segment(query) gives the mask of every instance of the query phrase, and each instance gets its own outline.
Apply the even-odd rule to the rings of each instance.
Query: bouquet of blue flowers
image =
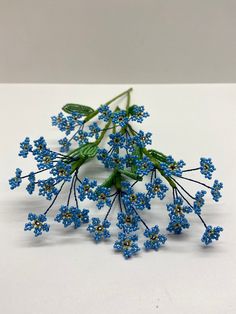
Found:
[[[142,212],[146,209],[150,210],[152,201],[156,198],[164,200],[167,193],[171,192],[172,201],[166,204],[169,220],[166,230],[170,233],[179,234],[190,226],[187,216],[192,212],[199,218],[204,227],[204,231],[201,240],[206,246],[219,238],[222,227],[213,227],[205,222],[202,216],[202,209],[205,202],[204,198],[208,190],[217,203],[221,196],[222,183],[216,180],[210,185],[192,178],[187,175],[198,170],[205,179],[211,180],[215,167],[212,162],[211,158],[201,158],[199,164],[193,168],[187,168],[183,160],[177,161],[172,157],[150,147],[152,143],[152,133],[134,129],[133,123],[141,124],[149,115],[145,110],[143,106],[131,105],[131,88],[102,105],[96,111],[88,106],[76,104],[67,104],[62,108],[64,112],[52,117],[52,125],[58,127],[65,135],[59,142],[60,148],[57,152],[50,149],[43,136],[32,142],[28,136],[20,145],[19,156],[26,158],[29,154],[33,155],[37,163],[38,170],[22,176],[22,170],[17,167],[15,176],[9,180],[10,188],[13,189],[21,185],[23,178],[28,181],[26,189],[29,194],[33,194],[37,187],[39,194],[51,202],[48,208],[41,214],[29,213],[24,230],[33,231],[36,238],[49,230],[50,226],[47,222],[48,216],[60,193],[65,185],[69,184],[68,200],[60,206],[54,220],[63,224],[65,228],[72,225],[76,229],[85,224],[88,231],[96,242],[110,238],[110,226],[109,215],[116,202],[118,206],[116,226],[119,228],[118,237],[113,246],[115,250],[121,252],[126,259],[140,252],[137,232],[142,224],[144,228],[144,249],[157,251],[167,241],[167,236],[161,233],[157,224],[151,227],[147,225],[142,216]],[[106,169],[110,169],[110,174],[104,182],[99,183],[93,178],[81,177],[80,170],[84,164],[91,162],[94,158],[98,159]],[[83,208],[81,204],[85,199],[95,202],[98,209],[107,208],[103,219],[96,217],[89,218],[89,210]],[[191,181],[202,188],[193,195],[188,190],[184,183]],[[121,97],[125,97],[126,105],[124,110],[118,106],[112,110],[110,105]],[[143,192],[136,192],[134,186],[139,183],[145,180]],[[48,171],[48,179],[39,178],[40,174]],[[102,145],[106,134],[109,139],[106,146]],[[91,122],[95,117],[99,117],[96,122]]]

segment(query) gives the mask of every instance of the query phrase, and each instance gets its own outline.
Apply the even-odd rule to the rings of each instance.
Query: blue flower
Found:
[[[20,147],[21,149],[19,153],[19,156],[23,156],[21,157],[25,158],[27,157],[29,152],[32,152],[32,144],[31,146],[29,137],[26,137],[22,143],[20,143]]]
[[[73,223],[75,229],[81,226],[82,223],[88,223],[89,221],[89,215],[88,217],[89,210],[85,209],[81,210],[79,208],[75,207],[61,206],[60,210],[59,208],[59,213],[56,215],[55,220],[56,221],[63,224],[65,228],[69,226]]]
[[[58,180],[70,181],[71,179],[71,165],[69,164],[67,164],[61,161],[58,161],[54,168],[51,169],[50,173],[52,173],[56,178]]]
[[[29,183],[26,188],[26,189],[30,195],[31,194],[34,192],[35,188],[35,176],[34,172],[31,172],[28,177]]]
[[[160,178],[156,178],[151,182],[146,184],[147,194],[148,192],[149,197],[154,198],[157,196],[160,200],[163,200],[166,195],[167,190],[168,192],[168,187],[164,184]]]
[[[216,169],[212,162],[211,158],[201,158],[200,161],[200,170],[201,174],[203,174],[205,178],[210,179],[212,178],[212,174]]]
[[[149,117],[149,113],[144,111],[144,106],[140,106],[134,105],[132,108],[131,119],[132,121],[136,121],[140,123],[142,123],[144,119],[145,118]]]
[[[34,141],[35,150],[34,148],[33,153],[33,155],[39,155],[43,153],[47,148],[47,144],[44,138],[44,137],[41,136],[39,139]]]
[[[108,155],[109,157],[108,151],[105,149],[98,149],[97,155],[97,159],[101,161],[105,166],[106,167],[108,167],[109,163],[109,160]]]
[[[124,146],[127,151],[132,153],[136,150],[137,146],[137,140],[138,138],[134,136],[135,137],[130,137],[132,136],[126,138],[126,142],[125,146]],[[139,140],[138,141],[139,143]]]
[[[125,141],[125,137],[120,134],[122,133],[116,133],[114,134],[110,134],[109,136],[111,140],[108,143],[109,145],[115,149],[122,148],[124,147]]]
[[[15,177],[11,178],[9,181],[10,189],[14,189],[19,186],[20,186],[20,185],[22,181],[21,177],[22,171],[21,169],[17,168],[15,172]]]
[[[39,195],[45,196],[47,200],[51,200],[53,195],[57,195],[58,191],[56,187],[55,186],[57,182],[54,178],[50,178],[45,180],[40,180],[38,181],[39,191]]]
[[[121,110],[119,111],[114,113],[112,120],[113,123],[116,124],[117,124],[122,127],[125,127],[129,121],[129,119],[125,110]]]
[[[80,127],[83,123],[84,122],[79,120],[83,117],[82,116],[80,113],[76,112],[72,112],[67,118],[68,121],[72,123],[74,123],[74,125],[80,125]]]
[[[86,197],[91,200],[94,200],[95,198],[94,190],[93,190],[97,185],[97,181],[93,180],[89,180],[86,176],[81,183],[77,188],[78,194],[80,201],[84,201]]]
[[[24,229],[25,231],[29,231],[33,230],[35,237],[36,237],[43,234],[42,233],[43,231],[48,232],[50,227],[45,221],[47,221],[46,215],[43,214],[37,215],[29,212],[28,217],[29,222],[25,224],[25,228]]]
[[[150,238],[149,239],[145,241],[144,246],[147,250],[153,249],[157,251],[160,247],[162,245],[166,243],[167,237],[164,235],[159,233],[159,229],[158,225],[157,225],[150,229],[146,229],[144,233],[144,236],[148,238]]]
[[[205,202],[204,198],[203,198],[206,193],[206,191],[202,190],[203,191],[198,191],[195,196],[195,200],[193,205],[194,209],[194,212],[199,215],[201,214],[201,209],[203,206]]]
[[[75,208],[74,213],[74,224],[75,228],[78,228],[82,225],[80,224],[85,224],[89,222],[89,214],[88,216],[89,210],[85,209],[81,210],[77,208]]]
[[[65,136],[62,140],[61,138],[58,142],[60,146],[61,144],[60,151],[60,152],[64,153],[68,152],[71,145],[71,143]]]
[[[181,169],[185,164],[186,163],[182,160],[181,160],[177,162],[174,160],[172,156],[167,156],[166,158],[166,162],[162,162],[161,161],[160,166],[164,173],[164,175],[169,177],[173,175],[176,176],[182,176],[182,169]]]
[[[135,231],[139,229],[138,223],[140,220],[139,216],[135,214],[131,215],[129,215],[123,212],[119,212],[117,217],[118,221],[118,223],[116,224],[119,228],[123,230],[123,232],[128,233]]]
[[[109,206],[111,206],[111,202],[110,195],[111,189],[106,187],[98,186],[96,190],[95,189],[94,200],[97,201],[96,207],[97,206],[99,210],[100,209],[106,205]]]
[[[54,220],[60,223],[61,222],[62,222],[65,228],[72,224],[74,219],[74,207],[71,207],[65,206],[64,205],[60,207],[59,212],[56,216]]]
[[[122,157],[118,155],[120,154],[114,153],[108,158],[110,159],[107,159],[107,165],[109,168],[124,169],[125,161],[126,160]]]
[[[110,110],[108,105],[101,105],[98,110],[100,114],[98,117],[100,120],[107,121],[111,118],[112,114],[112,111]]]
[[[115,241],[114,245],[114,249],[117,251],[122,252],[124,257],[127,259],[136,254],[140,251],[140,249],[137,244],[136,242],[138,241],[138,236],[136,235],[128,235],[124,233],[120,232],[118,235],[118,240]]]
[[[152,134],[151,132],[147,132],[146,134],[142,131],[140,130],[138,134],[134,136],[134,140],[135,140],[137,146],[141,148],[145,148],[147,145],[151,145],[152,144],[152,140],[151,139]]]
[[[133,210],[136,209],[142,210],[146,208],[150,209],[150,198],[144,193],[138,192],[140,193],[134,193],[134,191],[130,185],[130,183],[128,182],[122,182],[122,200],[125,206],[126,210],[127,212],[128,210],[128,214],[133,213]]]
[[[213,200],[217,202],[219,201],[219,200],[222,196],[220,192],[220,191],[223,187],[223,183],[222,183],[217,180],[215,180],[212,188],[211,189],[211,193],[213,197]]]
[[[177,197],[176,199],[175,197],[174,203],[166,204],[168,212],[169,210],[169,215],[170,217],[175,216],[184,216],[184,213],[188,213],[192,212],[192,208],[189,206],[183,206],[183,199],[179,197]]]
[[[137,169],[136,173],[141,176],[148,175],[150,171],[152,171],[154,169],[154,165],[153,164],[147,156],[144,156],[143,159],[136,160],[138,161],[136,163]]]
[[[93,123],[89,126],[90,133],[89,134],[90,138],[91,137],[95,136],[95,139],[98,139],[99,135],[99,134],[101,130],[97,123],[95,122]]]
[[[106,239],[110,237],[110,233],[108,229],[109,228],[111,223],[107,220],[104,220],[102,223],[99,218],[92,218],[92,224],[89,224],[88,228],[87,229],[93,237],[96,242],[98,242],[103,239]]]
[[[167,228],[168,231],[176,234],[180,234],[182,232],[182,228],[183,229],[189,228],[190,224],[189,223],[185,217],[184,215],[178,215],[180,216],[174,215],[170,217],[172,218],[171,219]]]
[[[49,169],[53,167],[55,158],[57,157],[57,153],[52,151],[48,149],[45,149],[40,155],[36,155],[35,160],[39,161],[38,162],[37,166],[39,170],[44,169]]]
[[[66,123],[66,119],[63,113],[61,112],[56,116],[52,116],[51,118],[52,122],[52,126],[58,126],[59,129],[62,128],[60,127]]]
[[[205,245],[209,245],[214,240],[218,240],[220,236],[220,232],[224,231],[223,230],[223,228],[218,226],[217,227],[207,226],[207,227],[201,239],[201,240]]]
[[[74,140],[78,142],[79,145],[82,145],[88,143],[88,138],[89,134],[86,132],[82,130],[79,130],[76,135],[75,137],[74,135]]]

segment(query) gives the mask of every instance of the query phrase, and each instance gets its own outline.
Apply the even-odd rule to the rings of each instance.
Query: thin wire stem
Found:
[[[48,208],[44,213],[45,216],[51,208],[55,202],[63,187],[66,182],[67,181],[64,181],[61,186],[59,190],[58,191],[58,192],[52,202]]]
[[[191,195],[180,183],[179,185],[179,182],[172,177],[170,178],[185,192],[188,196],[194,200],[196,200],[196,198]]]
[[[108,218],[108,214],[109,215],[112,208],[119,193],[116,193],[116,196],[114,197],[110,207],[103,221],[104,221]]]
[[[210,189],[211,189],[213,188],[203,183],[193,179],[187,178],[182,176],[178,176],[178,178],[179,178],[190,181],[196,183],[197,183],[206,187]]]

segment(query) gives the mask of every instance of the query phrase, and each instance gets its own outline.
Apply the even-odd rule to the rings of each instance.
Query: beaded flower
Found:
[[[51,117],[51,124],[64,134],[57,142],[59,145],[58,150],[51,149],[43,136],[33,141],[27,136],[20,143],[19,156],[25,158],[32,156],[36,163],[36,170],[23,175],[21,168],[17,168],[15,174],[9,181],[10,189],[14,189],[26,182],[26,190],[30,195],[37,194],[45,198],[50,203],[41,214],[28,213],[28,221],[25,225],[25,231],[32,231],[36,237],[48,232],[50,227],[46,220],[52,218],[54,225],[58,223],[63,227],[77,229],[85,228],[97,244],[102,240],[112,239],[111,235],[116,232],[118,237],[113,244],[114,250],[123,254],[126,260],[140,252],[139,238],[143,243],[144,251],[151,250],[158,251],[166,242],[169,233],[177,236],[191,228],[189,216],[194,215],[202,224],[204,230],[201,241],[206,245],[218,240],[223,229],[222,227],[213,227],[205,222],[207,191],[217,203],[221,197],[223,183],[216,179],[210,184],[191,176],[192,172],[201,175],[203,179],[211,180],[216,169],[210,157],[201,157],[199,162],[194,167],[187,167],[183,160],[176,161],[172,155],[163,153],[155,148],[151,148],[152,142],[152,133],[135,128],[150,116],[143,106],[131,105],[131,88],[98,107],[96,110],[88,106],[71,103],[64,105],[60,113]],[[160,224],[149,227],[149,220],[156,220],[155,214],[164,215],[169,218],[167,225],[163,227],[167,234],[161,231]],[[82,209],[84,201],[93,203],[95,209]],[[66,198],[65,206],[58,204],[62,190]],[[97,170],[104,169],[101,177],[95,178]],[[109,227],[114,219],[116,231]],[[121,105],[113,106],[117,102],[122,100]],[[100,163],[98,169],[94,170],[96,163]],[[188,187],[188,183],[192,184],[191,191]],[[166,206],[160,205],[162,200]],[[99,217],[95,216],[99,209]],[[153,208],[152,215],[148,212]],[[116,209],[117,215],[113,213]]]

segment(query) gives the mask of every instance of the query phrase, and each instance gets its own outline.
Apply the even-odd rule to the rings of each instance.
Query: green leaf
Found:
[[[141,181],[143,180],[142,177],[132,172],[125,170],[119,170],[120,173],[126,176],[135,180]]]
[[[79,153],[79,155],[84,158],[91,158],[95,157],[97,153],[98,147],[96,144],[92,143],[88,143],[84,145],[80,148]]]
[[[70,103],[65,105],[64,105],[62,109],[64,111],[69,114],[71,114],[73,112],[79,113],[85,116],[86,116],[94,112],[94,109],[88,106],[77,104]]]
[[[166,156],[162,153],[152,149],[148,150],[148,151],[151,155],[152,157],[159,161],[165,162],[166,160]]]

